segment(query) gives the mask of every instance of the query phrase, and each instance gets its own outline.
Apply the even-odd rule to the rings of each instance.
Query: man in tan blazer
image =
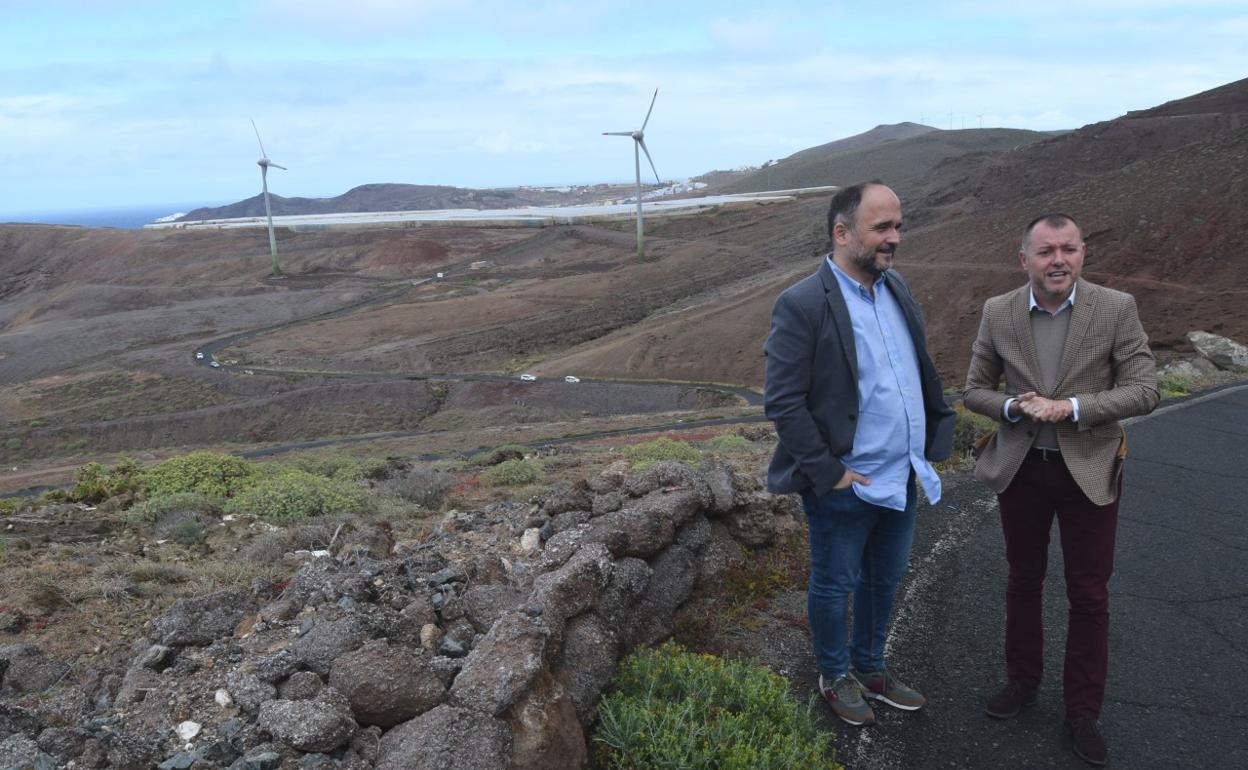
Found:
[[[1029,284],[985,302],[964,392],[965,407],[998,420],[998,428],[979,453],[975,475],[998,495],[1009,573],[1006,595],[1006,685],[988,701],[987,714],[1009,719],[1034,702],[1042,674],[1043,642],[1041,603],[1052,520],[1058,518],[1069,603],[1069,621],[1063,675],[1065,714],[1075,753],[1092,764],[1105,764],[1108,751],[1097,724],[1103,699],[1108,657],[1108,581],[1112,572],[1121,472],[1126,443],[1120,418],[1149,413],[1159,400],[1154,361],[1132,296],[1080,279],[1086,249],[1077,223],[1066,214],[1048,214],[1031,221],[1025,230],[1019,258]],[[997,389],[1004,376],[1004,393]]]

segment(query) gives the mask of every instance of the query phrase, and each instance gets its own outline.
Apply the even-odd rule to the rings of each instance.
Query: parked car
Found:
[[[566,383],[579,383],[580,379],[577,377],[572,375],[568,375],[563,378]]]
[[[537,380],[537,376],[532,374],[524,373],[519,376],[520,380],[528,382],[532,382]]]
[[[213,360],[215,361],[211,361],[209,365],[214,368],[220,368],[221,366],[220,362]]]
[[[197,351],[195,354],[195,358],[198,359],[203,359],[204,355],[202,351]]]

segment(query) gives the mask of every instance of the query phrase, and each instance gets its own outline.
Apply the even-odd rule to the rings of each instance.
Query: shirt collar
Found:
[[[1072,307],[1076,297],[1077,287],[1077,282],[1072,288],[1070,295],[1059,307],[1052,315],[1056,315],[1069,307]],[[1034,288],[1029,287],[1029,312],[1038,308],[1043,310],[1035,299]]]
[[[828,253],[825,258],[834,275],[840,284],[843,290],[848,289],[855,292],[860,296],[870,300],[872,296],[863,285],[839,268],[832,259],[832,255]],[[873,284],[873,288],[878,292],[884,285],[884,277],[882,273]]]

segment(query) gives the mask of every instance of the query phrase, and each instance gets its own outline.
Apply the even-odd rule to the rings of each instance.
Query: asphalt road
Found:
[[[1125,472],[1111,600],[1110,672],[1101,725],[1110,746],[1111,768],[1248,768],[1248,385],[1237,385],[1161,408],[1128,424],[1130,452]],[[1071,753],[1062,725],[1061,670],[1067,615],[1060,552],[1054,531],[1045,600],[1046,629],[1045,678],[1037,705],[1013,720],[998,721],[983,715],[983,705],[1005,676],[1002,652],[1006,567],[995,498],[971,478],[951,478],[940,505],[921,511],[910,575],[899,596],[890,647],[890,666],[930,698],[928,708],[911,715],[878,706],[878,726],[854,730],[832,719],[839,759],[851,770],[906,768],[1088,768]]]

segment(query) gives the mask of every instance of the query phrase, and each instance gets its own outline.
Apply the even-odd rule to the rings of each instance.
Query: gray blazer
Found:
[[[816,495],[827,494],[846,472],[840,458],[852,450],[859,407],[857,354],[849,312],[833,271],[823,259],[817,272],[785,290],[774,304],[770,332],[765,344],[765,415],[774,422],[779,440],[768,471],[768,490],[777,493],[792,493],[812,489]],[[894,271],[885,272],[885,282],[903,311],[919,363],[926,417],[926,458],[933,461],[949,458],[952,450],[956,414],[944,401],[942,384],[927,351],[923,317],[904,280]]]

